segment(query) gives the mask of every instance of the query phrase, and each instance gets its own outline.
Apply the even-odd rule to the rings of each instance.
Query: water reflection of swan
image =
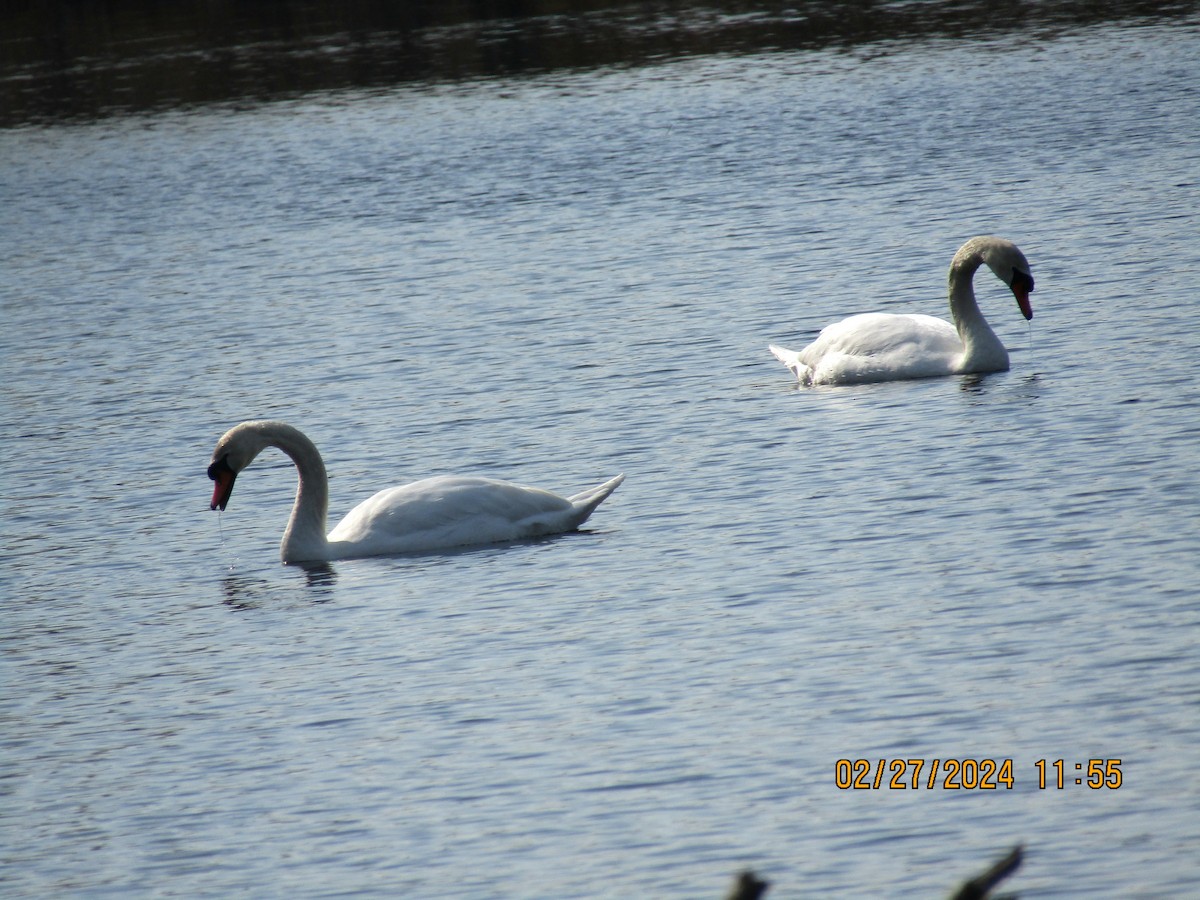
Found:
[[[1027,260],[1016,245],[999,237],[982,236],[969,239],[956,253],[949,269],[949,302],[954,324],[927,315],[871,313],[856,315],[825,327],[814,341],[799,352],[771,344],[770,351],[793,371],[802,384],[843,384],[910,379],[957,374],[1003,371],[1009,368],[1008,353],[979,310],[972,284],[975,272],[983,263],[1011,289],[1026,320],[1033,318],[1028,296],[1035,286]]]
[[[306,577],[306,582],[309,587],[321,590],[333,587],[336,583],[337,577],[335,569],[328,562],[300,563]]]
[[[247,421],[223,434],[216,447],[207,474],[216,482],[210,508],[225,510],[237,475],[266,447],[277,447],[289,456],[298,469],[299,489],[281,545],[281,557],[285,564],[425,551],[506,541],[575,530],[623,480],[623,475],[568,498],[540,489],[482,477],[440,476],[381,491],[359,504],[326,536],[328,484],[325,466],[314,444],[297,429],[278,421]]]
[[[297,593],[292,585],[247,574],[231,572],[224,577],[222,584],[226,604],[236,609],[251,609],[278,603],[323,603],[332,600],[337,579],[336,572],[329,563],[303,563],[298,566],[304,573],[304,591]]]

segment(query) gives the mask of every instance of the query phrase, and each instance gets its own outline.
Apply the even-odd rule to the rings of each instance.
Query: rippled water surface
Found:
[[[1200,662],[1200,432],[1196,313],[1200,283],[1200,23],[1189,19],[866,44],[851,48],[703,55],[655,64],[321,92],[274,103],[211,105],[0,130],[0,270],[5,524],[0,891],[10,896],[213,896],[714,897],[747,865],[773,881],[771,896],[937,896],[1018,841],[1029,851],[1011,886],[1025,896],[1182,896],[1200,882]],[[279,565],[278,545],[294,488],[293,469],[271,452],[243,475],[228,511],[211,513],[205,467],[222,431],[253,416],[286,419],[314,438],[330,470],[333,519],[378,488],[440,471],[496,475],[571,493],[623,471],[628,480],[578,535],[442,555],[345,561],[314,571]],[[771,340],[798,347],[831,320],[868,309],[945,313],[945,269],[957,245],[975,233],[1002,233],[1026,250],[1038,282],[1028,327],[1002,284],[980,273],[980,302],[1013,355],[1010,373],[846,388],[800,389],[765,349]],[[838,790],[836,759],[1012,759],[1012,790]],[[1073,782],[1088,759],[1121,760],[1122,786],[1097,791]],[[1038,789],[1036,760],[1066,760],[1065,788]]]

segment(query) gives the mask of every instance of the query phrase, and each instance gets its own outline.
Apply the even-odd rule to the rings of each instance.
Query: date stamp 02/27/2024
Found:
[[[1017,782],[1012,759],[964,758],[927,758],[887,759],[838,759],[835,763],[835,787],[844,790],[934,790],[1012,790]],[[1123,785],[1122,759],[1090,759],[1080,762],[1038,759],[1029,767],[1036,776],[1038,789],[1062,790],[1073,785],[1094,790],[1117,790]]]

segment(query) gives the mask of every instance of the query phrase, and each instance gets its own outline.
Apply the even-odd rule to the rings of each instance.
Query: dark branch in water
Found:
[[[1008,854],[982,873],[966,882],[951,896],[951,900],[983,900],[988,897],[993,887],[1013,873],[1020,866],[1024,848],[1020,845],[1016,845]]]
[[[965,882],[951,895],[950,900],[986,900],[995,886],[1017,870],[1022,861],[1023,849],[1022,845],[1017,845],[1006,855],[983,872]],[[759,900],[765,895],[770,883],[757,877],[753,871],[745,870],[737,876],[725,900]]]
[[[727,895],[726,900],[760,900],[765,894],[769,886],[769,882],[759,879],[750,869],[738,874],[730,891]]]

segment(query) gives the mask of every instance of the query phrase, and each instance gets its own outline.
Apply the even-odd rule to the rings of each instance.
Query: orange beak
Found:
[[[219,509],[223,511],[228,504],[234,485],[237,473],[230,468],[223,456],[219,461],[213,463],[208,469],[208,475],[215,483],[210,509],[214,510]]]
[[[1022,287],[1014,285],[1012,289],[1022,314],[1026,320],[1032,320],[1033,313],[1029,298],[1029,292]]]
[[[1016,299],[1023,316],[1027,321],[1032,319],[1033,313],[1028,294],[1034,289],[1034,280],[1030,274],[1014,268],[1011,283],[1011,289]]]

